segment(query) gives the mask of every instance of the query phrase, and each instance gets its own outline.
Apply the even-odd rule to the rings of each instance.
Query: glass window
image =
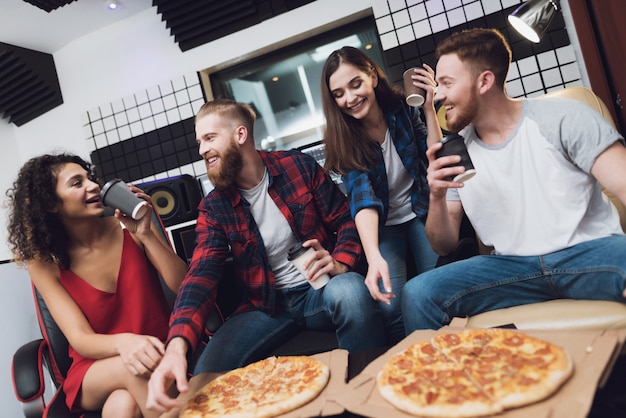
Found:
[[[321,73],[325,61],[332,51],[347,45],[359,48],[368,54],[384,69],[381,50],[374,20],[371,16],[352,23],[280,49],[229,68],[210,74],[210,82],[214,98],[229,98],[252,105],[257,114],[257,121],[255,125],[255,140],[258,149],[269,150],[300,148],[322,140],[324,124],[321,101]]]

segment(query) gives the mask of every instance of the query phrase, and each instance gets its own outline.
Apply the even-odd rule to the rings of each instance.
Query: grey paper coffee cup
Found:
[[[137,221],[149,211],[148,202],[137,197],[130,189],[127,184],[120,179],[113,179],[105,184],[100,193],[100,200],[103,205],[119,210],[126,215],[131,217]]]
[[[303,268],[304,262],[310,258],[312,254],[315,250],[311,247],[303,247],[301,242],[292,246],[288,251],[288,259],[306,278],[308,271]],[[324,274],[314,281],[309,281],[307,280],[312,287],[317,290],[323,287],[330,281],[330,277],[328,274]]]
[[[462,173],[455,176],[452,180],[455,182],[464,182],[470,179],[476,174],[476,170],[475,170],[464,141],[463,137],[455,133],[446,136],[440,141],[443,145],[441,149],[436,152],[436,157],[439,158],[444,156],[457,155],[461,156],[461,161],[459,163],[450,165],[451,166],[464,166],[466,170]]]

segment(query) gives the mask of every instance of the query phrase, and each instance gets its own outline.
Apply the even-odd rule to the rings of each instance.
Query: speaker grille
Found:
[[[154,209],[158,212],[166,227],[197,219],[197,208],[202,197],[201,187],[197,179],[189,175],[184,175],[140,184],[136,185],[150,196],[153,204]]]

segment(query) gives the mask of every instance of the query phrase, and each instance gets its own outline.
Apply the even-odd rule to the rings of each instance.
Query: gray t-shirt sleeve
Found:
[[[624,143],[624,138],[594,109],[574,99],[539,99],[528,99],[528,117],[532,119],[540,126],[545,138],[563,154],[567,159],[585,172],[589,173],[597,157],[606,149],[617,141]]]

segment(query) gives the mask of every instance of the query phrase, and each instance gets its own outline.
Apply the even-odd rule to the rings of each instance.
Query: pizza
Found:
[[[539,401],[552,395],[573,374],[573,362],[565,350],[551,343],[512,330],[500,329],[469,329],[460,332],[439,334],[427,341],[418,342],[392,357],[383,367],[377,377],[377,385],[383,398],[402,411],[415,415],[427,417],[474,417],[491,415],[513,408]]]
[[[257,418],[272,417],[288,412],[305,404],[317,397],[327,384],[330,374],[328,366],[315,358],[304,356],[284,356],[282,357],[271,357],[231,371],[221,375],[198,390],[181,410],[179,418],[202,418],[221,417],[242,418],[253,417]]]

